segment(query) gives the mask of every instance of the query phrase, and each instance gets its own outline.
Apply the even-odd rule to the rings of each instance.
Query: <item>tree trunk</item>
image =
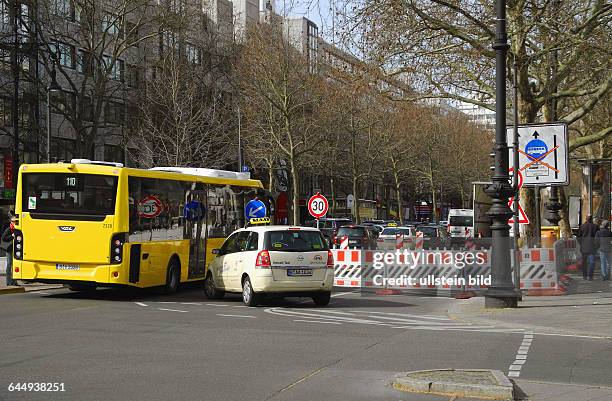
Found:
[[[331,176],[330,179],[330,185],[331,205],[331,209],[330,214],[332,217],[336,217],[335,214],[336,207],[335,190],[335,182],[333,176]]]
[[[361,219],[360,216],[358,200],[359,199],[358,192],[358,182],[356,174],[353,174],[352,181],[352,187],[354,199],[353,208],[353,214],[355,221],[355,223],[359,224]]]
[[[561,219],[559,222],[560,233],[562,237],[568,238],[572,236],[571,228],[569,222],[569,204],[568,199],[565,192],[565,187],[561,186],[558,187],[559,201],[561,204],[562,208],[559,212]]]
[[[394,175],[395,187],[396,195],[398,207],[398,216],[400,224],[401,225],[403,225],[404,221],[403,211],[402,204],[402,200],[400,191],[401,187],[399,177],[397,170],[394,170],[393,175]]]
[[[297,168],[294,155],[290,159],[290,165],[292,184],[292,204],[293,208],[292,213],[292,225],[299,225],[300,223],[299,195],[299,182]]]

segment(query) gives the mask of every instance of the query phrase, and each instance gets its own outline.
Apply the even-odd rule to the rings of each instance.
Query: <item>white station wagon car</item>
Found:
[[[268,295],[285,296],[311,297],[317,306],[325,306],[329,304],[333,284],[334,268],[333,256],[321,232],[315,228],[284,226],[254,226],[235,231],[226,240],[221,248],[212,251],[217,256],[210,264],[204,287],[207,297],[214,299],[221,299],[226,292],[241,292],[244,303],[250,306],[256,306],[263,297]]]

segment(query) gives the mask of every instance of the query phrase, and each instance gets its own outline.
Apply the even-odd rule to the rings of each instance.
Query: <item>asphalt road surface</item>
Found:
[[[208,301],[199,287],[192,286],[170,297],[153,291],[103,289],[92,293],[73,293],[64,289],[2,296],[0,302],[0,331],[2,348],[0,359],[0,400],[221,400],[225,401],[304,400],[440,400],[449,398],[398,392],[388,384],[395,374],[407,371],[444,368],[469,368],[498,369],[520,380],[612,386],[612,342],[603,338],[533,334],[522,329],[471,325],[448,319],[446,311],[452,299],[414,296],[370,296],[337,290],[329,307],[318,308],[308,299],[275,300],[256,308],[244,307],[238,295],[230,295],[221,301]],[[9,383],[64,382],[64,392],[8,392]]]

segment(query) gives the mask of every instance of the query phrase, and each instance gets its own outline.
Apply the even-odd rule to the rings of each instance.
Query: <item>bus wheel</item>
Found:
[[[243,299],[244,304],[251,306],[257,306],[259,302],[259,294],[256,294],[253,289],[249,278],[248,276],[243,279],[243,289],[242,293]]]
[[[207,298],[213,300],[218,300],[224,298],[225,292],[216,288],[216,284],[215,284],[213,274],[209,271],[204,282],[204,291]]]
[[[165,287],[165,294],[173,294],[177,292],[180,281],[180,265],[177,259],[174,256],[170,261],[168,266],[166,282]]]
[[[68,284],[67,286],[69,290],[74,291],[86,292],[87,291],[93,291],[97,288],[96,287],[95,285],[87,284]]]

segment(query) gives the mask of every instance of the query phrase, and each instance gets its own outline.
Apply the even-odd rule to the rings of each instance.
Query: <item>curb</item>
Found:
[[[443,395],[465,397],[482,397],[499,400],[514,400],[514,387],[512,383],[502,372],[497,370],[475,369],[464,370],[462,369],[438,369],[436,370],[415,371],[402,374],[396,376],[392,383],[395,389],[401,391]],[[442,381],[432,381],[421,379],[406,377],[410,374],[429,372],[455,372],[453,371],[490,372],[495,378],[497,384],[458,383]]]
[[[23,293],[27,291],[25,289],[24,287],[14,286],[9,286],[11,287],[6,287],[0,288],[0,295],[9,294],[19,293]]]

